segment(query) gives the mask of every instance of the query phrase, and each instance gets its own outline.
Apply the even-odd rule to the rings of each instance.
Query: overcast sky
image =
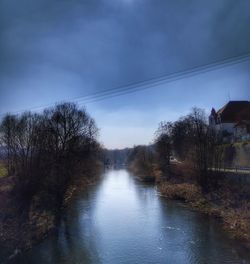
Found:
[[[94,92],[111,88],[206,64],[243,54],[250,53],[250,1],[244,0],[188,0],[47,0],[0,0],[0,113],[13,112],[68,100]],[[86,105],[87,109],[95,119],[100,129],[100,139],[105,146],[111,148],[130,146],[149,143],[152,139],[158,123],[162,120],[174,120],[188,112],[193,105],[209,110],[213,107],[219,108],[229,100],[250,100],[250,61],[243,63],[187,78],[175,82],[159,85],[154,88]]]

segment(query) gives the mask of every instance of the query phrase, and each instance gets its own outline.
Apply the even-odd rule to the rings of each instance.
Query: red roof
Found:
[[[235,123],[242,120],[250,120],[250,102],[248,101],[229,101],[224,107],[219,110],[218,109],[217,115],[220,115],[221,121],[223,123]]]

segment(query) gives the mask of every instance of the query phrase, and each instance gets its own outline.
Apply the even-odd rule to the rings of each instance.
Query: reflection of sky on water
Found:
[[[193,264],[204,263],[244,263],[242,258],[237,255],[242,251],[231,241],[231,243],[215,220],[204,215],[184,208],[180,203],[165,200],[157,195],[156,189],[152,185],[139,183],[124,170],[107,172],[100,184],[93,186],[88,190],[79,195],[75,204],[65,214],[57,235],[53,236],[22,256],[17,263],[47,264],[98,263],[112,264],[125,263],[189,263]]]

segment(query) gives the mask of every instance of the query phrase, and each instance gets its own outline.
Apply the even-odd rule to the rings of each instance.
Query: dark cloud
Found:
[[[50,102],[70,95],[72,90],[72,96],[97,89],[103,89],[155,76],[167,72],[172,72],[179,70],[248,52],[250,52],[250,36],[249,32],[250,18],[250,2],[243,0],[214,0],[210,1],[190,0],[98,0],[35,0],[0,0],[0,97],[7,100],[9,91],[22,90],[23,95],[33,102],[37,100],[42,103]]]

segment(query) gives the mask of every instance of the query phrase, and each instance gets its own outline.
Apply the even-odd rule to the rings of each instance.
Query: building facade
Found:
[[[250,116],[250,101],[229,101],[227,104],[217,111],[212,107],[211,113],[209,117],[209,125],[215,128],[216,131],[221,135],[224,142],[246,141],[249,140],[250,134],[249,128]]]

